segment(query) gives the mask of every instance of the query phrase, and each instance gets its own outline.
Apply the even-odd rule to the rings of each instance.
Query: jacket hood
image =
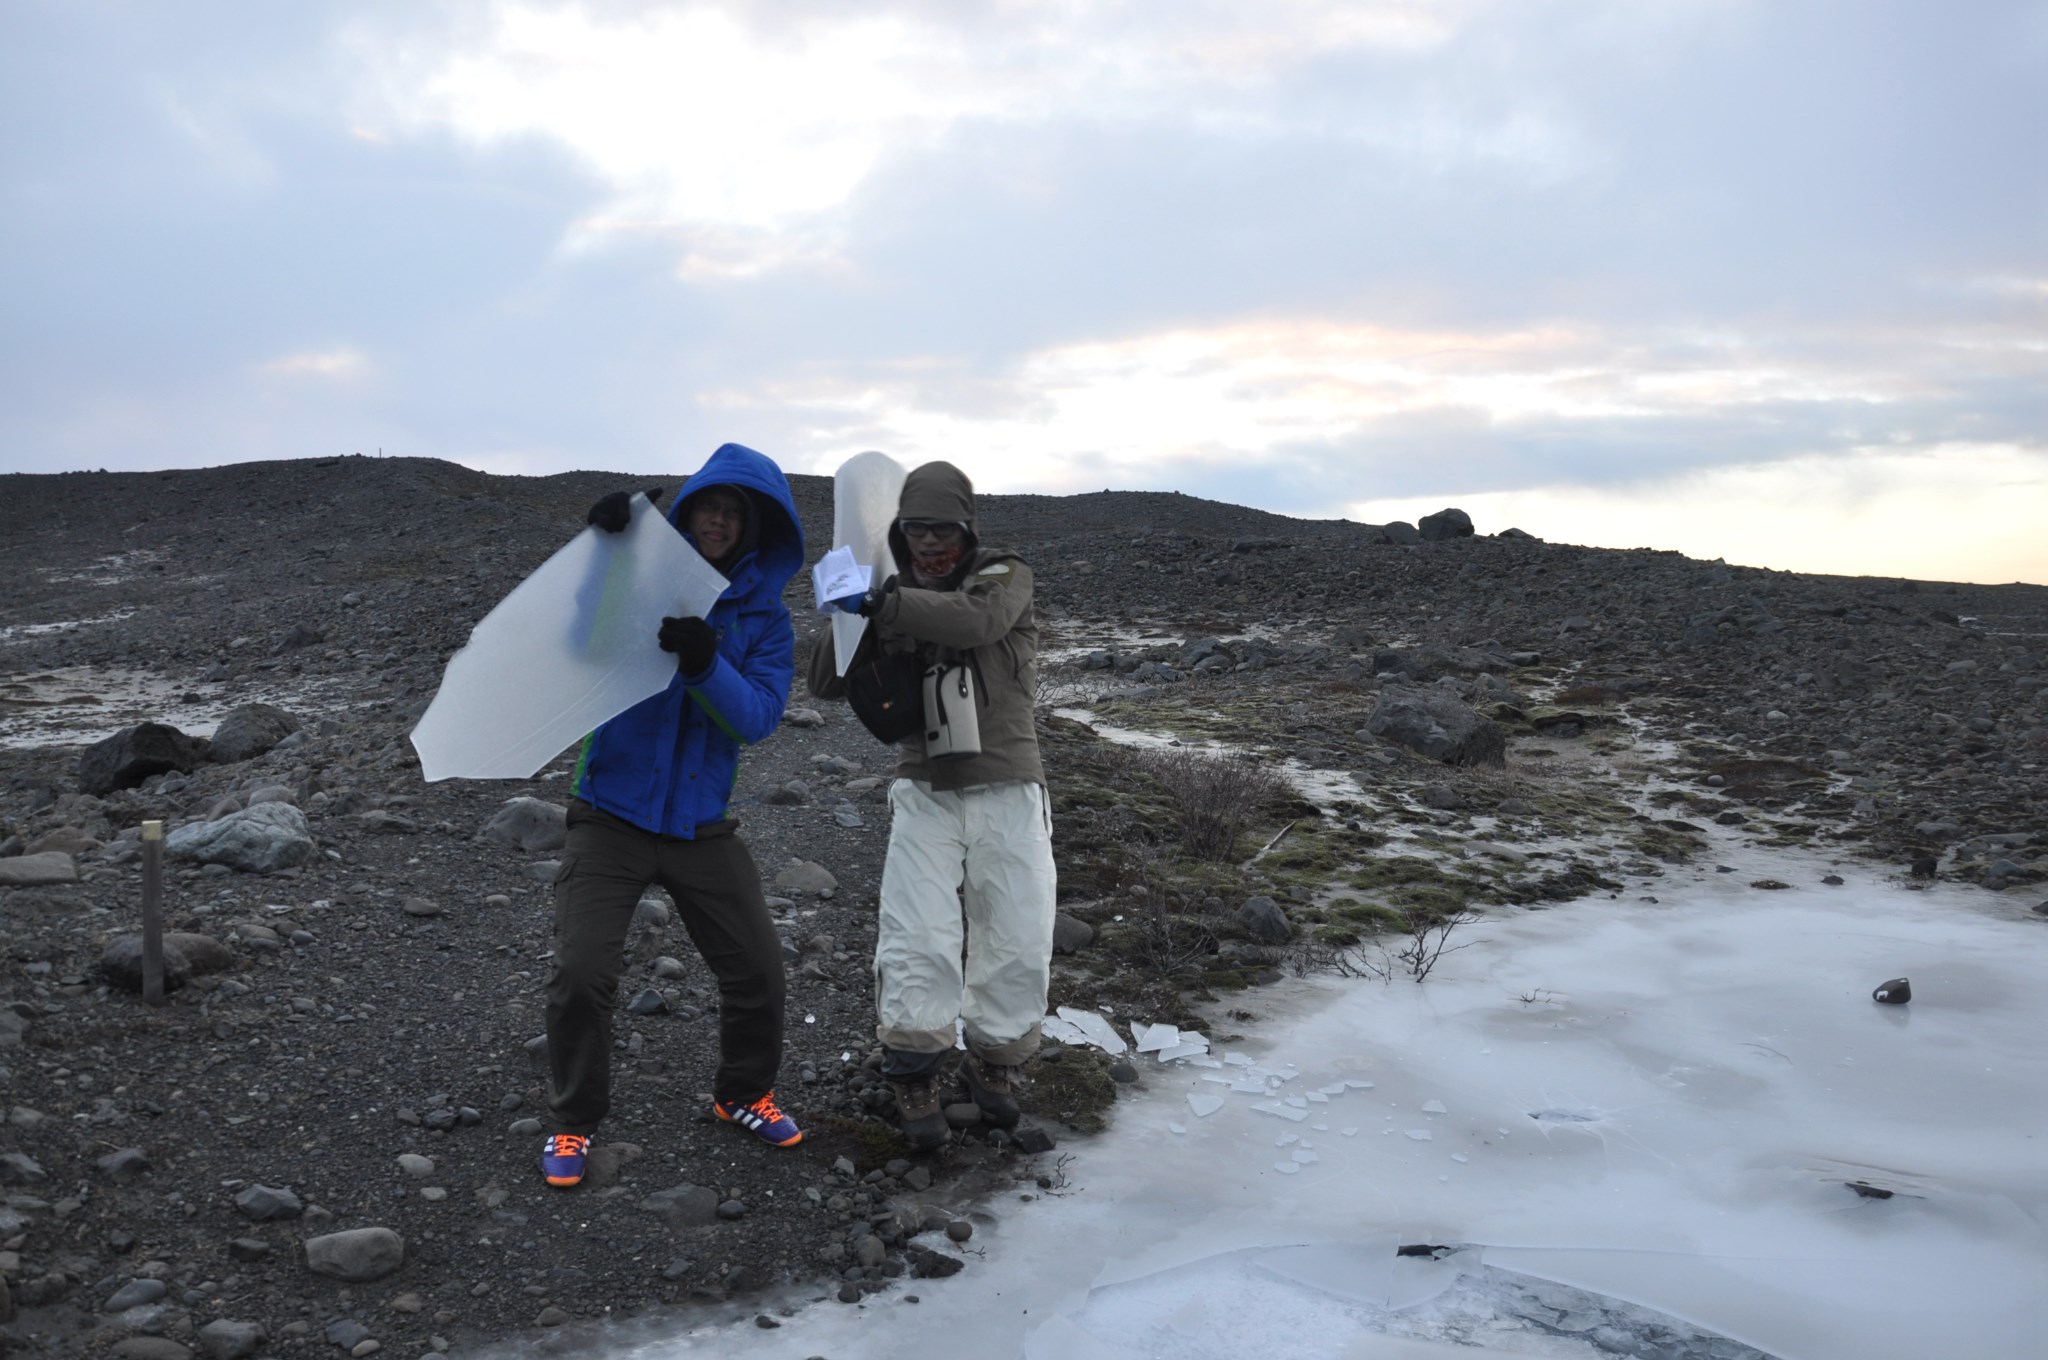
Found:
[[[734,567],[745,561],[749,549],[767,595],[778,599],[788,581],[802,565],[805,550],[802,529],[787,479],[781,469],[763,454],[737,443],[722,444],[698,471],[688,478],[668,511],[669,523],[684,532],[684,508],[691,497],[716,486],[736,488],[746,496],[749,506],[748,521]]]
[[[963,563],[971,558],[979,542],[972,484],[966,474],[949,462],[935,461],[918,466],[907,474],[899,500],[898,518],[938,520],[964,524],[967,530],[967,543],[962,559]],[[911,568],[912,557],[906,539],[892,519],[888,532],[888,541],[899,570],[908,572]]]

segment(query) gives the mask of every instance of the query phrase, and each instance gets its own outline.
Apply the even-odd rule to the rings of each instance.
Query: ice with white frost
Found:
[[[1262,992],[1224,1071],[1257,1075],[1261,1094],[1238,1092],[1182,1065],[1149,1069],[1105,1137],[1062,1145],[1065,1193],[1005,1207],[973,1237],[980,1256],[955,1278],[848,1306],[823,1301],[782,1320],[777,1353],[889,1358],[917,1349],[1030,1360],[1211,1360],[1270,1352],[1360,1360],[1524,1356],[1915,1360],[2048,1355],[2048,1161],[2040,1148],[2048,1111],[2048,923],[1973,888],[1940,884],[1920,892],[1849,867],[1845,887],[1820,887],[1821,859],[1727,848],[1733,875],[1679,871],[1659,884],[1659,905],[1605,899],[1489,921],[1423,985],[1293,980]],[[645,1360],[669,1360],[732,1339],[710,1328],[619,1345]],[[1323,1095],[1310,1123],[1274,1120],[1290,1090]],[[1871,988],[1902,974],[1914,984],[1911,1004],[1876,1005]],[[1745,885],[1762,876],[1811,887],[1762,894]],[[1222,1103],[1189,1122],[1197,1093]],[[1427,1119],[1428,1142],[1401,1136]]]

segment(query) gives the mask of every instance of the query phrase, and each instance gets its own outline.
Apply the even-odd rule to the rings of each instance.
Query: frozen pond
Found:
[[[1657,905],[1604,899],[1486,919],[1426,982],[1292,981],[1245,999],[1263,1017],[1208,1058],[1141,1062],[1145,1089],[1119,1104],[1109,1134],[1065,1145],[1064,1189],[1030,1203],[1000,1205],[972,1239],[981,1255],[953,1280],[902,1285],[854,1307],[823,1301],[796,1312],[774,1335],[776,1354],[893,1358],[909,1348],[1037,1360],[1217,1360],[1278,1348],[1302,1357],[1629,1356],[1732,1360],[1757,1351],[1786,1360],[1914,1360],[2041,1355],[2048,1332],[2048,1165],[2040,1146],[2048,1120],[2048,926],[2018,900],[1944,883],[1923,890],[1802,852],[1762,851],[1727,838],[1701,864],[1663,879]],[[656,1360],[763,1343],[714,1328],[618,1340],[601,1354]],[[1908,1006],[1877,1005],[1871,989],[1901,974],[1913,980]],[[1457,1248],[1442,1261],[1396,1257],[1402,1244]]]

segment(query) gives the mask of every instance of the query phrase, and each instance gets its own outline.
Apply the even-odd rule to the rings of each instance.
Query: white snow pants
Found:
[[[899,778],[891,786],[892,827],[882,879],[875,969],[879,1040],[888,1048],[910,1053],[940,1053],[956,1046],[956,1021],[963,1021],[969,1050],[993,1064],[1017,1064],[1036,1051],[1048,993],[1056,892],[1047,791],[1037,783],[1009,782],[958,791],[935,791],[923,782]]]

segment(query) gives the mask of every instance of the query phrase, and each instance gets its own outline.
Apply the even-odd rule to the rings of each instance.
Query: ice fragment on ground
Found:
[[[1249,1057],[1241,1053],[1233,1051],[1223,1055],[1223,1062],[1235,1066],[1249,1066],[1253,1063]]]
[[[1348,1089],[1358,1090],[1374,1089],[1375,1083],[1369,1080],[1346,1079],[1344,1084]]]
[[[1131,1028],[1135,1049],[1137,1053],[1157,1052],[1177,1045],[1180,1041],[1178,1027],[1168,1024],[1133,1024]]]
[[[1242,1080],[1230,1083],[1231,1089],[1243,1093],[1262,1094],[1267,1090],[1265,1082],[1258,1080]]]
[[[1275,1170],[1283,1174],[1293,1175],[1299,1173],[1300,1167],[1292,1162],[1277,1162],[1273,1164]]]
[[[1407,1137],[1417,1141],[1433,1141],[1433,1135],[1431,1131],[1426,1129],[1412,1129],[1406,1131]]]
[[[1299,1135],[1290,1133],[1279,1135],[1276,1141],[1276,1146],[1286,1146],[1300,1141]]]
[[[1113,1055],[1122,1055],[1129,1047],[1107,1020],[1097,1012],[1062,1006],[1057,1009],[1058,1018],[1067,1022],[1080,1031],[1085,1041]]]
[[[1285,1097],[1284,1103],[1291,1107],[1305,1111],[1307,1102],[1303,1097]]]
[[[1307,1094],[1306,1098],[1309,1102],[1314,1103],[1324,1104],[1328,1103],[1328,1096],[1320,1091],[1312,1091]]]
[[[1433,1099],[1424,1103],[1422,1107],[1423,1112],[1430,1114],[1444,1114],[1448,1112],[1445,1104],[1439,1100]]]
[[[1219,1110],[1225,1103],[1221,1097],[1199,1092],[1190,1092],[1186,1099],[1191,1110],[1198,1117],[1205,1117]]]
[[[1168,1121],[1167,1126],[1169,1131],[1177,1135],[1184,1135],[1186,1132],[1186,1126],[1176,1121]]]
[[[1319,1159],[1318,1155],[1312,1151],[1303,1149],[1297,1150],[1290,1154],[1291,1160],[1298,1164],[1307,1165],[1316,1163]]]
[[[1318,1089],[1326,1096],[1335,1096],[1344,1094],[1349,1088],[1343,1081],[1324,1086]]]
[[[1047,1015],[1040,1024],[1043,1036],[1069,1046],[1079,1046],[1088,1043],[1087,1035],[1078,1027],[1054,1015]]]
[[[1451,1154],[1451,1160],[1458,1163],[1465,1163],[1470,1160],[1467,1154],[1461,1152]]]
[[[1157,1060],[1162,1063],[1199,1057],[1208,1054],[1206,1041],[1178,1043],[1157,1052]]]
[[[1354,1137],[1359,1131],[1358,1126],[1347,1126],[1341,1129],[1342,1135],[1346,1137]]]
[[[1253,1104],[1251,1108],[1257,1111],[1277,1115],[1294,1122],[1300,1122],[1306,1119],[1306,1111],[1274,1101],[1265,1101]]]

